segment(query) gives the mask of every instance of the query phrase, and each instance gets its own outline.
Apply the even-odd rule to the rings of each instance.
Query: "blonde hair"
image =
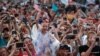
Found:
[[[89,31],[87,32],[88,38],[90,34],[94,34],[97,35],[96,32],[92,31]]]

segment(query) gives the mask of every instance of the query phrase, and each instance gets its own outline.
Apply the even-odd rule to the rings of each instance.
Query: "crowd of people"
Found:
[[[18,0],[16,0],[12,2],[9,0],[7,1],[0,2],[0,56],[100,56],[100,0],[26,0],[23,2],[20,0],[19,2],[15,2]]]

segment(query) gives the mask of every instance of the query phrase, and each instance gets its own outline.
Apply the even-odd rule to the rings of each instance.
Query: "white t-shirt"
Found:
[[[34,25],[33,26],[31,31],[31,35],[33,43],[33,45],[35,40],[36,40],[38,33],[37,32],[37,28],[36,24]]]
[[[82,41],[82,45],[86,45],[87,43],[87,35],[83,35],[81,39]]]
[[[52,50],[52,45],[55,41],[55,40],[50,34],[47,30],[47,33],[46,34],[42,34],[41,30],[38,29],[37,32],[37,36],[35,40],[34,41],[34,46],[36,50],[36,54],[40,56],[41,56],[42,53],[44,56],[46,55],[46,51],[49,51],[45,49],[48,48],[46,49],[50,48],[48,49]],[[53,47],[53,49],[54,49],[54,48]]]
[[[54,39],[54,41],[51,46],[52,54],[52,56],[56,56],[56,50],[59,49],[60,43],[53,34],[52,36]]]

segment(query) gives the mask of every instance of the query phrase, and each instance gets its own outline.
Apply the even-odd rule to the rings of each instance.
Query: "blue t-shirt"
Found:
[[[6,41],[3,37],[0,36],[0,47],[6,47],[7,43],[7,39]]]
[[[57,12],[58,10],[58,6],[56,4],[52,4],[52,11]]]

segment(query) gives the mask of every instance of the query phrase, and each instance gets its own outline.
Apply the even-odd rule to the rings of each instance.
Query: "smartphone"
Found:
[[[73,34],[78,34],[78,30],[73,30]]]
[[[16,43],[16,48],[23,48],[24,46],[24,44],[22,43]]]
[[[75,35],[68,35],[64,38],[69,39],[75,39]]]
[[[16,31],[12,31],[12,35],[14,34],[18,34],[17,33]]]
[[[65,17],[64,16],[63,20],[67,21],[67,18]]]
[[[96,42],[99,42],[99,38],[96,38]]]
[[[39,24],[43,23],[43,19],[41,17],[38,21]]]
[[[23,21],[26,25],[28,21],[26,18],[23,18]]]
[[[48,30],[52,29],[52,27],[49,27]]]
[[[56,29],[58,27],[56,23],[53,23],[53,25]]]
[[[58,35],[62,35],[62,32],[58,32]]]
[[[80,17],[83,19],[87,18],[83,16],[84,17]]]

